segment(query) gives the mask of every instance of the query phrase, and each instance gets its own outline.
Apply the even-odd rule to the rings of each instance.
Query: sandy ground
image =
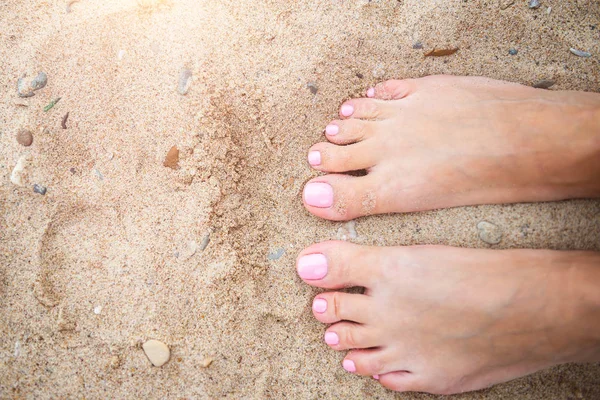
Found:
[[[317,174],[305,164],[307,147],[323,138],[322,129],[336,114],[339,103],[383,79],[443,73],[481,75],[528,84],[547,77],[557,81],[553,89],[600,91],[600,7],[598,1],[542,1],[542,7],[533,11],[521,0],[502,11],[497,0],[309,1],[80,0],[67,12],[64,1],[7,0],[0,2],[0,370],[0,398],[213,398],[434,398],[416,394],[394,395],[372,380],[346,374],[341,367],[342,354],[332,351],[321,341],[324,327],[312,318],[309,307],[316,290],[305,286],[295,274],[294,262],[297,252],[315,241],[353,236],[349,225],[318,220],[303,209],[300,196],[303,183]],[[414,214],[367,217],[355,222],[356,243],[386,245],[435,243],[469,247],[583,249],[600,250],[600,201],[580,200],[556,203],[469,207]],[[600,365],[565,365],[458,399],[600,399]],[[23,74],[32,75],[46,71],[49,84],[27,100],[28,106],[17,105],[16,80]],[[151,365],[140,346],[147,339],[159,339],[171,348],[171,360],[160,369]],[[501,244],[491,246],[478,239],[477,222],[490,220],[504,232]],[[186,96],[177,93],[178,74],[184,67],[193,73],[193,82]],[[449,57],[423,58],[428,49],[457,46],[461,50]],[[181,151],[178,169],[162,166],[172,145]],[[21,128],[33,131],[33,146],[21,147],[14,138]],[[26,163],[21,187],[8,178],[21,157]],[[592,58],[580,58],[568,52],[571,46],[592,52]],[[48,187],[45,197],[32,191],[33,183]],[[42,109],[57,96],[62,98],[48,113]],[[318,88],[316,95],[306,86],[310,82]],[[68,111],[67,130],[60,127]],[[420,41],[425,49],[412,49]]]

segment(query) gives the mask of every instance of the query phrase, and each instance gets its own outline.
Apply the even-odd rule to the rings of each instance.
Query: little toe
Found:
[[[308,163],[316,170],[328,172],[344,172],[353,171],[370,168],[375,165],[380,154],[374,147],[375,143],[366,141],[344,146],[340,146],[330,143],[324,142],[313,145],[308,153]]]
[[[378,84],[373,88],[369,89],[367,92],[368,97],[385,100],[398,100],[406,97],[416,90],[416,81],[412,79],[405,79],[403,80],[389,80]]]
[[[305,186],[303,192],[303,202],[307,210],[319,217],[330,220],[341,221],[350,220],[362,216],[387,212],[386,208],[389,204],[382,202],[378,202],[378,181],[369,174],[359,177],[340,174],[331,174],[312,179]]]
[[[388,389],[400,392],[416,392],[425,391],[420,377],[417,374],[406,371],[396,371],[380,375],[378,380],[382,385]]]
[[[371,301],[369,297],[361,294],[356,294],[341,292],[330,292],[317,295],[313,301],[312,308],[315,318],[321,322],[329,324],[344,321],[350,321],[360,323],[365,323],[369,319],[369,315],[373,313]]]
[[[381,279],[382,270],[387,267],[384,260],[389,259],[389,248],[370,246],[363,246],[341,241],[329,241],[315,244],[307,248],[300,253],[297,260],[297,271],[300,277],[309,285],[329,289],[336,289],[361,286],[368,289]]]
[[[366,349],[379,346],[381,341],[373,329],[361,324],[349,322],[341,322],[335,324],[328,328],[324,336],[325,342],[332,348],[336,350],[362,349]]]
[[[392,106],[389,102],[379,99],[361,98],[357,98],[346,101],[340,108],[339,114],[344,119],[352,118],[356,119],[379,120],[391,117],[397,112],[397,108]]]
[[[346,356],[342,364],[345,370],[351,373],[355,373],[359,375],[369,376],[378,375],[381,377],[385,374],[397,370],[393,365],[398,363],[393,361],[392,354],[389,350],[380,348],[376,348],[372,349],[361,349],[350,351]]]
[[[343,145],[362,141],[373,136],[377,130],[384,130],[379,127],[381,121],[372,121],[357,119],[349,119],[345,120],[333,120],[325,129],[325,134],[330,142]]]

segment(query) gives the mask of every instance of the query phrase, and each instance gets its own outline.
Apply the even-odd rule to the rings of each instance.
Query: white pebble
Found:
[[[159,341],[155,340],[150,340],[141,345],[146,355],[152,364],[157,367],[160,367],[169,361],[170,355],[170,351],[167,345]]]
[[[100,314],[102,310],[102,306],[96,306],[93,311],[94,311],[95,314],[98,315]]]
[[[126,53],[126,51],[124,50],[119,50],[119,51],[117,56],[118,60],[122,60]]]
[[[14,184],[18,186],[24,186],[23,178],[25,174],[25,170],[30,163],[31,159],[29,155],[22,155],[19,159],[10,176],[10,181]]]

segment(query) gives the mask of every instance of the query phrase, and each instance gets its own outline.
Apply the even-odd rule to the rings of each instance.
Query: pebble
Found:
[[[199,248],[200,251],[204,251],[207,247],[210,241],[210,234],[207,234],[203,239],[198,248]]]
[[[118,60],[122,60],[126,53],[126,51],[121,49],[121,51],[120,49],[117,55]]]
[[[532,86],[535,88],[547,89],[551,87],[555,84],[555,81],[550,79],[542,79],[544,80],[536,81]]]
[[[96,306],[93,310],[94,314],[98,315],[101,314],[102,310],[102,306]]]
[[[515,55],[518,53],[518,50],[517,50],[513,48],[512,48],[510,49],[509,50],[509,54],[514,56]]]
[[[47,188],[43,186],[38,184],[34,184],[33,187],[33,191],[41,195],[45,195],[47,191]]]
[[[176,146],[173,146],[168,152],[163,163],[164,166],[172,169],[176,169],[178,167],[179,157],[179,151]]]
[[[500,8],[501,10],[505,10],[506,9],[514,4],[515,0],[500,0]]]
[[[149,340],[142,345],[143,350],[150,361],[154,366],[159,367],[163,366],[167,362],[169,361],[170,355],[170,351],[168,346],[161,342],[156,340]]]
[[[277,260],[281,258],[285,253],[285,249],[284,248],[280,248],[268,254],[268,259],[271,260]]]
[[[29,106],[29,102],[27,100],[21,99],[16,99],[15,101],[14,99],[14,104],[18,106],[24,107],[28,107]]]
[[[575,55],[581,57],[590,57],[592,56],[591,53],[573,48],[570,48],[570,52]]]
[[[423,45],[420,41],[418,41],[413,44],[412,48],[417,50],[419,49],[423,49],[424,46]]]
[[[540,7],[540,1],[538,0],[529,0],[528,6],[532,9],[536,9]]]
[[[17,142],[23,146],[27,147],[32,145],[33,139],[33,135],[30,130],[22,129],[17,133],[16,138]]]
[[[29,155],[22,155],[19,159],[10,176],[10,181],[14,184],[18,186],[23,186],[23,177],[25,173],[25,170],[29,164],[31,160]]]
[[[550,16],[551,10],[552,12],[552,7],[548,7],[546,12],[548,16],[549,14]]]
[[[384,64],[382,63],[378,63],[374,68],[372,72],[373,77],[377,79],[380,79],[384,77],[386,73]]]
[[[487,221],[480,221],[477,226],[479,237],[483,242],[490,244],[496,244],[500,243],[503,234],[501,229],[496,225]]]
[[[192,72],[189,70],[184,68],[180,71],[178,85],[178,92],[182,95],[186,95],[192,83]]]
[[[206,368],[210,366],[213,363],[214,359],[212,358],[205,358],[202,363],[202,367]]]
[[[337,232],[337,239],[340,240],[356,239],[358,236],[356,230],[356,222],[352,220],[353,221],[349,221],[339,228]]]
[[[316,95],[318,91],[318,88],[316,84],[312,82],[308,82],[310,83],[307,83],[307,87],[313,95]]]
[[[17,85],[18,93],[19,97],[31,97],[35,95],[34,91],[41,89],[46,86],[47,82],[47,76],[44,72],[40,72],[36,77],[30,80],[25,76],[18,79]]]

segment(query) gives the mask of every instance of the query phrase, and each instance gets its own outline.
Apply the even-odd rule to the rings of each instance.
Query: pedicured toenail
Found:
[[[353,361],[349,360],[344,360],[343,363],[343,367],[346,371],[351,372],[351,373],[356,372],[356,367]]]
[[[329,345],[337,345],[339,342],[339,338],[337,334],[333,332],[326,332],[324,338],[325,342]]]
[[[327,275],[328,269],[327,260],[325,256],[321,254],[310,254],[302,257],[298,260],[297,271],[299,275],[302,279],[309,280],[318,280],[323,278]]]
[[[341,114],[346,117],[347,117],[351,116],[354,112],[354,108],[353,106],[349,104],[346,104],[341,107]]]
[[[379,380],[380,376],[379,378],[379,375],[373,375],[373,377],[375,380]]]
[[[324,313],[327,309],[328,304],[326,300],[322,299],[315,299],[312,306],[313,310],[318,313]]]
[[[324,208],[330,208],[333,204],[333,191],[332,187],[328,184],[320,182],[314,182],[306,185],[304,191],[304,199],[308,205],[315,207]]]
[[[311,166],[317,166],[321,164],[321,153],[318,151],[310,151],[308,155],[308,161]]]
[[[367,97],[371,98],[375,96],[375,89],[373,88],[369,88],[367,91]]]
[[[326,134],[330,136],[334,136],[338,134],[339,132],[339,126],[332,124],[328,125],[327,126],[325,129]]]

